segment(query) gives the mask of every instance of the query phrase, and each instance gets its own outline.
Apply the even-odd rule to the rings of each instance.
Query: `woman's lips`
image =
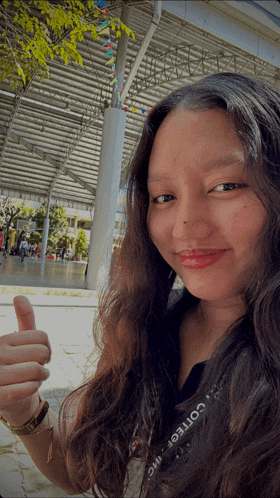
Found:
[[[192,269],[201,269],[211,265],[212,264],[216,263],[225,253],[228,249],[223,249],[225,250],[220,250],[214,253],[199,255],[187,255],[183,253],[179,254],[181,263],[185,268]]]

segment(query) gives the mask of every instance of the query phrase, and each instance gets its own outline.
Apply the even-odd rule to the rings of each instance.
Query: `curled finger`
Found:
[[[29,381],[29,382],[14,384],[12,385],[0,386],[0,412],[7,410],[21,401],[25,400],[27,397],[31,396],[37,392],[41,385],[41,381]]]
[[[0,368],[0,386],[10,386],[14,384],[18,384],[27,382],[32,381],[36,381],[42,382],[46,380],[50,375],[49,370],[38,363],[34,362],[27,362],[14,365],[2,365]]]

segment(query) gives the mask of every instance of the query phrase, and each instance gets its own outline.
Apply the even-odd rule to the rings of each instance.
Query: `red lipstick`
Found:
[[[180,261],[182,265],[186,268],[191,269],[202,269],[215,263],[220,259],[221,259],[224,254],[228,249],[200,249],[198,250],[186,251],[182,251],[178,253],[180,257]]]

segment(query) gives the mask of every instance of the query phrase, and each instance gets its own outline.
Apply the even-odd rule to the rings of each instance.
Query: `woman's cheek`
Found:
[[[233,242],[242,241],[248,246],[256,240],[263,227],[266,213],[265,208],[259,203],[253,202],[251,205],[247,203],[231,212],[228,212],[226,217],[224,218],[225,224],[224,223],[225,230],[228,235],[229,240],[232,240]]]
[[[157,247],[163,243],[166,239],[166,235],[168,230],[166,224],[166,220],[162,217],[160,213],[156,213],[151,211],[149,213],[148,211],[147,223],[149,234],[153,242]]]
[[[225,219],[225,225],[229,234],[232,234],[232,236],[241,235],[245,231],[249,230],[252,223],[252,219],[250,223],[250,209],[249,211],[246,205],[236,209],[231,212],[229,212]]]

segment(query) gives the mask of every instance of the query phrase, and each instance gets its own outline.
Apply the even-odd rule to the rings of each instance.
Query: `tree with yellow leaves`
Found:
[[[84,2],[77,0],[64,0],[58,3],[46,0],[3,0],[0,6],[0,82],[6,80],[14,90],[20,85],[25,86],[35,75],[39,75],[41,80],[49,76],[48,61],[56,56],[67,65],[71,59],[82,66],[83,62],[82,57],[79,52],[77,44],[84,39],[85,33],[90,33],[93,40],[98,40],[103,28],[107,27],[116,32],[116,37],[120,37],[123,31],[134,39],[134,33],[117,18],[112,17],[104,6],[105,2],[88,0]]]

